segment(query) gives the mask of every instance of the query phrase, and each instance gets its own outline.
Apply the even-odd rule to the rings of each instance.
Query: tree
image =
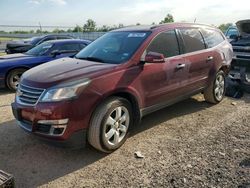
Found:
[[[136,23],[136,26],[142,25],[139,23],[140,22]]]
[[[74,32],[83,32],[82,26],[81,28],[79,25],[75,25],[77,26],[71,31]]]
[[[166,14],[168,15],[164,18],[165,19],[161,21],[160,24],[168,23],[173,22],[174,22],[174,20],[173,15],[169,14]]]
[[[91,19],[88,19],[86,23],[85,25],[84,23],[83,30],[84,31],[91,32],[96,31],[96,22]]]
[[[233,25],[232,23],[225,23],[227,24],[222,24],[217,27],[220,29],[224,34],[228,28],[229,27]]]

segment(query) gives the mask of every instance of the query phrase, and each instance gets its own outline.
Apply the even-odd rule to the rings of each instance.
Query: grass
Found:
[[[4,52],[0,52],[0,56],[6,55],[6,53]]]
[[[7,37],[0,37],[0,41],[8,41],[17,39],[19,38]]]

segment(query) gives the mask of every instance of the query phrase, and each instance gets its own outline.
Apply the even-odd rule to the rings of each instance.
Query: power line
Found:
[[[40,28],[40,25],[0,25],[0,27],[4,27],[15,28],[22,28],[24,27],[29,28]],[[50,25],[45,26],[47,25],[42,25],[42,28],[69,28],[67,29],[72,28],[76,28],[73,26],[50,26],[52,25],[48,26]]]

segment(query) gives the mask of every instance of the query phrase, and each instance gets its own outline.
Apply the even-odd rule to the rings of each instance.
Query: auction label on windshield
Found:
[[[146,36],[146,33],[130,33],[128,36],[128,38],[133,37],[138,37],[142,38]]]

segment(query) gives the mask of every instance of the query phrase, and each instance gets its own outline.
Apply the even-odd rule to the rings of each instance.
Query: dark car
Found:
[[[239,32],[236,26],[231,26],[226,30],[225,35],[228,39],[234,38],[236,38],[234,37],[239,35]]]
[[[25,53],[15,54],[0,56],[0,87],[7,87],[12,90],[16,90],[17,86],[18,86],[21,75],[27,70],[38,65],[60,58],[65,57],[72,56],[74,55],[90,43],[90,41],[86,40],[66,39],[64,40],[57,40],[45,42],[33,48]]]
[[[91,145],[102,152],[112,152],[121,146],[126,140],[129,129],[140,122],[141,117],[198,93],[203,92],[206,101],[213,103],[219,103],[223,98],[225,91],[225,75],[228,73],[233,53],[232,48],[223,33],[216,28],[205,25],[182,23],[172,23],[163,25],[130,27],[112,31],[99,38],[81,51],[73,58],[65,58],[38,66],[24,73],[17,91],[15,101],[12,105],[13,113],[22,129],[55,141],[76,140],[72,138],[86,138]]]
[[[236,23],[238,34],[237,33],[233,35],[230,36],[230,41],[233,47],[234,55],[232,63],[231,70],[229,75],[231,79],[240,81],[240,84],[243,89],[249,92],[250,92],[250,20],[241,20]]]
[[[5,50],[7,54],[20,53],[26,52],[32,48],[44,42],[52,40],[69,39],[75,39],[71,36],[67,35],[57,35],[53,34],[51,35],[47,35],[39,36],[27,39],[20,40],[8,42],[6,45],[6,50]]]

